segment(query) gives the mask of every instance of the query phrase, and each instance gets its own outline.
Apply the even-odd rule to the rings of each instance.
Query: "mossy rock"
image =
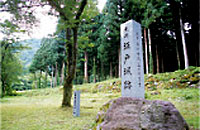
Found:
[[[121,87],[117,86],[113,86],[112,90],[115,92],[120,92],[121,91]]]
[[[147,85],[146,88],[145,86],[146,90],[151,91],[157,90],[157,86],[153,85],[149,85],[151,84]]]
[[[195,84],[199,82],[200,78],[196,77],[190,77],[189,82],[190,80],[190,84]]]
[[[151,77],[147,79],[146,82],[150,82],[150,83],[154,82],[158,82],[159,80],[153,77]]]
[[[159,91],[153,91],[152,90],[151,95],[161,95],[161,92]]]
[[[193,75],[191,74],[185,74],[183,77],[183,79],[188,79]]]
[[[180,80],[180,83],[184,83],[189,82],[189,79],[186,79],[184,78]]]
[[[185,120],[181,115],[180,113],[171,102],[155,100],[153,101],[143,99],[127,97],[120,97],[104,105],[102,109],[98,114],[96,122],[92,129],[95,130],[102,130],[100,129],[109,130],[154,130],[163,129],[161,128],[167,129],[171,128],[174,130],[189,130],[189,128]],[[192,97],[188,97],[189,100]]]
[[[100,110],[97,115],[95,122],[92,126],[92,130],[98,130],[96,129],[97,127],[97,126],[103,122],[107,111],[112,103],[113,103],[114,100],[110,100],[110,101],[104,104],[100,109]]]
[[[181,83],[179,87],[178,85],[178,88],[187,88],[189,86],[188,83]]]

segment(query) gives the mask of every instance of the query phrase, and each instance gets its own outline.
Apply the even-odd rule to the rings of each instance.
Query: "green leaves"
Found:
[[[162,15],[164,10],[166,7],[166,5],[164,1],[156,0],[155,1],[149,0],[150,1],[146,3],[145,2],[143,6],[147,8],[144,10],[144,19],[142,21],[143,26],[147,28],[148,28],[151,23],[155,22],[156,19]]]
[[[7,14],[11,16],[9,19],[12,23],[20,27],[22,27],[26,29],[27,30],[29,30],[36,21],[36,19],[33,12],[34,10],[34,6],[41,6],[39,5],[43,3],[39,3],[39,1],[35,1],[29,0],[31,1],[21,0],[8,0],[4,1],[0,1],[0,12],[7,12]]]
[[[58,12],[60,17],[62,20],[62,24],[64,25],[63,28],[73,28],[77,27],[77,26],[80,22],[82,18],[80,19],[81,14],[79,13],[82,13],[82,9],[85,9],[83,8],[86,1],[87,4],[87,0],[83,0],[80,2],[78,2],[74,0],[44,0],[46,1],[50,4],[52,8],[53,8]]]
[[[88,3],[85,8],[82,15],[81,14],[81,19],[85,22],[90,22],[93,18],[99,14],[99,12],[96,6],[97,5],[97,1],[95,0],[88,0]]]
[[[0,61],[1,67],[1,75],[2,91],[3,96],[7,94],[11,94],[12,92],[12,88],[11,88],[13,84],[19,81],[19,77],[22,73],[22,67],[21,62],[17,53],[22,49],[25,48],[22,45],[16,42],[16,44],[14,39],[10,39],[8,42],[6,38],[6,40],[0,41],[1,49],[0,47],[1,57]]]

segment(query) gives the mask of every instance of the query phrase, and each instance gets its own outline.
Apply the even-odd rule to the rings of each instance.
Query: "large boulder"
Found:
[[[189,130],[189,128],[186,122],[179,112],[172,103],[165,101],[157,101],[159,100],[151,101],[143,99],[139,99],[126,97],[120,97],[120,98],[113,100],[110,101],[104,105],[99,113],[98,113],[96,121],[96,125],[94,129],[99,130]]]

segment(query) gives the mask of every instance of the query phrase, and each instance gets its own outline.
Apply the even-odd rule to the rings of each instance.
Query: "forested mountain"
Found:
[[[29,40],[25,40],[21,42],[22,44],[23,45],[28,47],[28,49],[24,50],[21,51],[20,58],[22,62],[22,63],[24,66],[24,68],[26,68],[31,64],[33,57],[36,52],[40,47],[41,41],[41,39],[27,39]]]

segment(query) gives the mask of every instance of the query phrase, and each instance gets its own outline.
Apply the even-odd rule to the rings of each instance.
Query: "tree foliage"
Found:
[[[43,0],[39,1],[11,0],[12,1],[0,2],[1,11],[8,11],[14,16],[13,19],[7,20],[0,24],[1,30],[6,36],[2,43],[6,41],[8,44],[2,45],[2,60],[4,54],[9,55],[10,51],[16,58],[16,55],[11,51],[5,50],[6,46],[15,45],[15,51],[22,47],[12,44],[17,42],[16,32],[25,32],[22,23],[27,26],[27,30],[36,21],[31,9],[41,6],[50,5],[51,7],[49,14],[59,17],[59,23],[57,27],[57,34],[49,38],[43,39],[41,47],[34,57],[32,64],[30,68],[31,72],[35,72],[38,70],[44,71],[48,70],[49,75],[54,72],[53,68],[58,68],[59,74],[64,63],[66,63],[66,76],[65,80],[62,106],[71,106],[71,101],[73,81],[76,83],[83,83],[84,73],[84,64],[87,58],[87,70],[89,81],[90,82],[97,77],[97,81],[103,80],[111,76],[120,72],[120,25],[128,20],[133,19],[141,24],[143,29],[149,32],[146,40],[151,47],[142,49],[150,53],[146,57],[150,59],[148,64],[151,66],[151,72],[156,73],[170,71],[184,68],[184,61],[182,45],[180,17],[182,20],[183,25],[188,28],[182,28],[185,36],[186,46],[188,49],[189,64],[195,66],[199,66],[199,62],[198,49],[199,45],[198,36],[198,4],[193,1],[185,0],[108,0],[102,13],[100,15],[96,7],[97,0]],[[85,57],[86,53],[88,58]]]
[[[19,77],[22,73],[22,66],[18,56],[19,55],[15,53],[18,51],[18,50],[16,46],[15,45],[9,46],[6,50],[3,46],[7,43],[4,43],[7,41],[1,41],[1,73],[1,83],[2,91],[1,96],[10,95],[12,95],[12,85],[19,82]]]

